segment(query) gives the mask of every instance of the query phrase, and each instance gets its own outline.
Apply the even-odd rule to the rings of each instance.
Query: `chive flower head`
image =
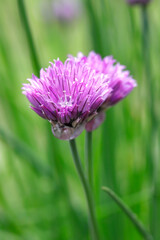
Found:
[[[55,0],[57,1],[53,1],[52,4],[53,14],[55,18],[59,21],[63,23],[68,22],[70,22],[78,18],[81,13],[81,6],[80,1],[74,0]]]
[[[103,59],[98,54],[91,52],[88,57],[85,56],[80,52],[77,57],[69,56],[65,62],[63,63],[58,59],[51,62],[49,67],[44,70],[41,69],[39,78],[32,74],[32,79],[28,79],[29,83],[27,84],[23,84],[23,94],[25,94],[31,104],[31,109],[35,111],[38,115],[47,120],[51,123],[54,136],[60,139],[69,140],[77,137],[86,128],[87,131],[92,131],[100,125],[104,119],[104,110],[105,110],[118,102],[129,94],[136,85],[136,83],[129,74],[129,72],[124,70],[125,67],[119,64],[120,63],[115,64],[115,60],[111,57],[107,57]]]
[[[74,22],[81,16],[83,11],[83,7],[81,1],[77,0],[53,0],[49,1],[43,0],[40,3],[40,5],[41,13],[45,22],[51,23],[54,21],[56,21],[62,25],[70,24]]]
[[[104,120],[105,119],[105,115],[104,110],[105,110],[114,105],[120,101],[128,95],[137,85],[136,81],[130,76],[130,72],[126,70],[125,71],[125,66],[121,65],[118,63],[116,63],[116,61],[112,56],[108,56],[103,59],[102,59],[100,55],[92,51],[93,52],[90,52],[88,56],[85,56],[81,53],[78,54],[77,57],[79,60],[89,64],[90,67],[95,70],[97,74],[101,73],[106,75],[109,81],[109,86],[112,90],[112,91],[109,97],[104,102],[100,107],[98,110],[98,113],[95,118],[87,123],[85,127],[87,131],[92,131],[98,127]]]

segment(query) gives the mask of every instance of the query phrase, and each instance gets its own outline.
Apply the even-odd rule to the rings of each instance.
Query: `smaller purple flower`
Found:
[[[48,2],[48,1],[43,0],[41,3],[41,11],[45,21],[50,22],[57,20],[59,23],[63,25],[63,24],[70,23],[79,18],[82,13],[82,3],[78,0],[53,0]]]
[[[69,22],[75,19],[79,16],[81,11],[81,7],[80,2],[79,2],[76,0],[57,0],[52,2],[52,9],[54,17],[58,20],[63,23],[65,22]]]
[[[47,120],[51,123],[54,136],[60,139],[69,140],[76,137],[86,128],[87,131],[91,131],[97,128],[103,121],[105,117],[104,110],[114,105],[128,95],[136,85],[136,83],[129,74],[129,72],[124,70],[125,67],[120,65],[119,63],[115,64],[115,60],[111,57],[107,57],[103,59],[98,54],[91,52],[88,57],[85,56],[80,52],[76,58],[71,56],[63,63],[58,59],[47,68],[45,70],[41,69],[39,78],[32,74],[32,79],[28,79],[30,83],[23,85],[23,92],[31,103],[31,109],[35,111],[38,115]]]
[[[125,70],[125,66],[121,65],[114,60],[112,56],[108,56],[103,59],[102,59],[100,55],[95,53],[96,52],[90,52],[90,53],[87,58],[86,56],[85,56],[81,53],[79,53],[77,57],[77,61],[82,61],[82,60],[86,63],[88,63],[90,67],[96,71],[96,73],[102,73],[106,75],[106,76],[109,80],[109,86],[112,90],[111,94],[110,95],[99,108],[98,111],[100,113],[119,102],[120,101],[128,95],[137,85],[136,81],[131,77],[129,71]],[[104,121],[105,117],[104,112],[103,114],[99,114],[95,116],[95,117],[92,121],[87,123],[86,128],[87,131],[92,131],[95,129]]]
[[[151,0],[127,0],[128,3],[132,5],[139,4],[145,5],[149,3]]]

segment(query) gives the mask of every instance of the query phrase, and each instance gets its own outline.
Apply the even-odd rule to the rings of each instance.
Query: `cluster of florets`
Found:
[[[124,70],[125,67],[116,62],[111,56],[102,59],[98,54],[91,52],[88,57],[85,56],[80,52],[77,57],[69,56],[67,60],[63,63],[58,59],[47,68],[45,70],[41,69],[40,74],[40,79],[32,74],[32,79],[28,79],[31,83],[23,85],[23,92],[26,96],[32,105],[31,108],[40,116],[48,120],[52,125],[52,133],[58,138],[66,140],[72,139],[76,137],[86,128],[87,131],[92,131],[100,125],[104,119],[104,110],[115,104],[128,95],[136,85],[135,79],[133,80],[128,71]]]

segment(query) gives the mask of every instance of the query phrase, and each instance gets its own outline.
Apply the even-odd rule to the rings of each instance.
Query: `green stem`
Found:
[[[139,232],[144,238],[144,239],[149,240],[153,240],[152,236],[148,233],[143,225],[138,219],[137,217],[126,205],[113,191],[106,187],[102,187],[102,190],[104,190],[117,204],[123,211],[128,217],[135,226]]]
[[[151,127],[148,138],[149,140],[147,147],[147,155],[150,174],[150,178],[152,186],[153,191],[150,206],[150,224],[151,230],[155,239],[157,240],[158,236],[159,226],[158,228],[159,219],[157,211],[158,207],[157,180],[157,162],[155,154],[155,146],[154,146],[156,135],[158,127],[156,116],[154,108],[155,98],[154,84],[153,77],[151,71],[150,43],[149,26],[149,21],[147,11],[147,6],[143,6],[142,9],[142,33],[143,43],[142,41],[143,52],[144,64],[145,74],[147,82],[147,96],[149,96],[149,103],[148,101],[150,119],[151,123]]]
[[[92,236],[94,240],[98,240],[99,238],[98,229],[95,214],[93,200],[90,189],[84,174],[81,163],[77,149],[75,140],[70,140],[70,146],[74,162],[78,173],[84,190],[86,199],[87,201],[89,213],[90,226],[91,228]]]
[[[94,5],[91,0],[84,0],[84,4],[85,3],[89,18],[89,21],[91,32],[93,44],[93,47],[96,52],[103,55],[103,53],[102,38],[99,24],[99,20],[98,17],[94,8]]]
[[[30,51],[31,58],[35,73],[38,75],[40,70],[40,63],[39,63],[37,55],[36,50],[32,36],[31,30],[29,24],[25,7],[24,0],[17,0],[18,2],[19,13],[21,18],[24,29],[26,33],[26,36],[28,43]]]
[[[90,185],[90,186],[92,190],[93,184],[93,167],[92,152],[92,132],[86,132],[86,150],[85,148],[86,154],[86,164],[87,176],[88,182]]]
[[[154,105],[154,100],[155,102],[154,95],[155,95],[154,92],[155,92],[153,86],[153,81],[151,71],[150,50],[150,46],[149,25],[147,12],[147,8],[148,7],[144,6],[142,8],[142,15],[143,27],[142,25],[143,31],[143,37],[142,35],[143,40],[142,45],[143,51],[144,65],[146,78],[148,87],[147,92],[148,90],[149,102],[149,109],[151,118],[151,122],[152,130],[153,131],[157,125],[156,114],[155,116]]]

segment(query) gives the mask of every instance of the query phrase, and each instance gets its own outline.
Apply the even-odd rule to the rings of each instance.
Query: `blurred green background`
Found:
[[[25,0],[25,4],[30,27],[40,65],[44,68],[54,59],[59,58],[64,61],[69,53],[75,55],[80,51],[87,55],[92,49],[104,56],[111,55],[130,70],[133,77],[137,80],[138,86],[127,98],[107,112],[105,122],[93,134],[94,182],[94,191],[96,206],[96,213],[102,239],[117,240],[138,240],[142,238],[129,220],[111,199],[101,190],[101,186],[107,186],[114,190],[131,208],[143,222],[147,229],[155,229],[155,240],[160,240],[160,231],[158,227],[160,220],[159,159],[160,154],[159,150],[160,134],[158,123],[154,135],[149,107],[150,91],[147,79],[148,75],[145,67],[144,52],[149,50],[150,54],[149,60],[150,74],[154,95],[154,110],[157,123],[160,118],[159,104],[160,100],[160,19],[159,15],[160,9],[160,2],[156,0],[150,3],[147,10],[149,19],[148,47],[143,51],[142,10],[140,6],[131,7],[123,0],[103,0],[97,1],[85,0],[80,2],[79,13],[71,21],[66,21],[55,18],[51,5],[51,0]],[[61,240],[83,240],[91,239],[88,226],[87,208],[83,191],[72,160],[68,142],[55,139],[51,132],[50,124],[36,115],[29,107],[28,101],[21,92],[22,85],[35,71],[32,64],[30,51],[24,26],[19,14],[18,1],[14,0],[0,0],[0,135],[0,240],[50,240],[54,239]],[[84,166],[84,145],[85,131],[77,139],[79,152]],[[157,221],[151,222],[152,207],[156,207]],[[155,206],[152,200],[153,191],[152,184],[153,178],[156,184]],[[153,149],[152,154],[154,159],[149,158],[148,148]]]

